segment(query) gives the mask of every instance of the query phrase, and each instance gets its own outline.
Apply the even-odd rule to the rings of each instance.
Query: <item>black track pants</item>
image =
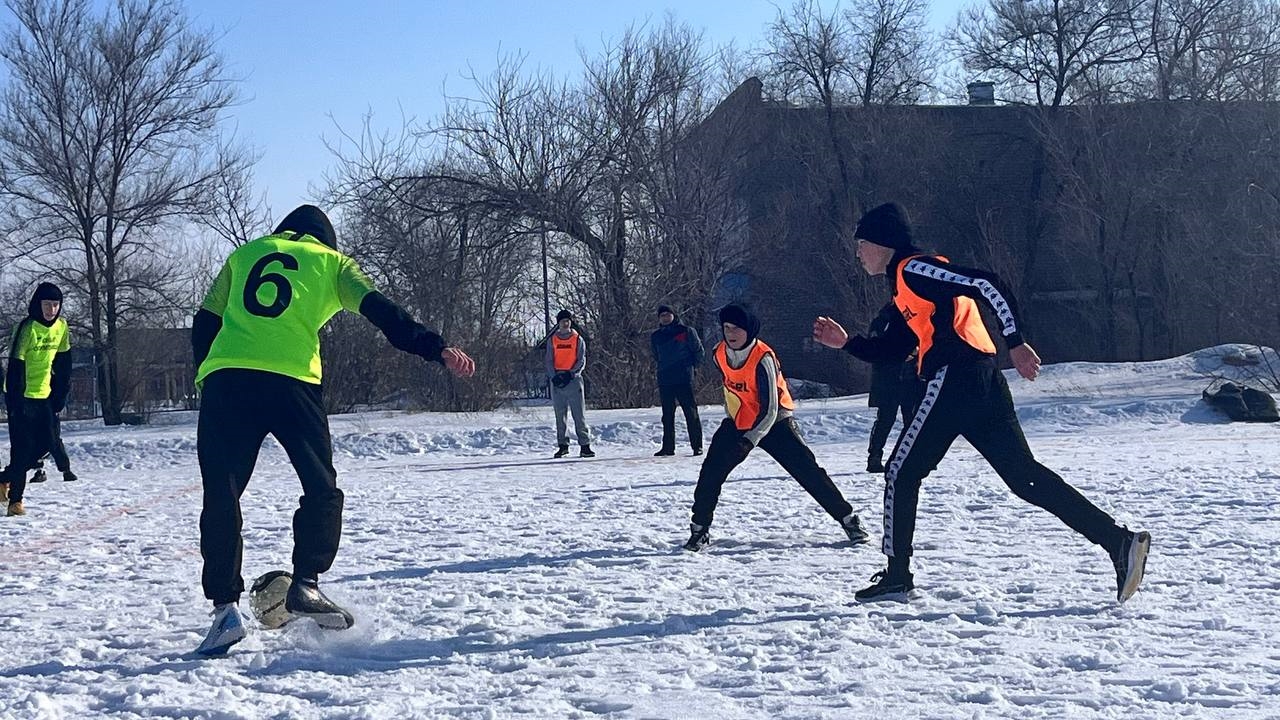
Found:
[[[315,576],[330,569],[338,548],[342,525],[343,492],[337,488],[329,430],[320,386],[268,372],[228,369],[212,373],[204,382],[197,436],[197,448],[203,483],[203,507],[200,519],[201,553],[205,563],[202,578],[205,596],[216,603],[236,601],[245,588],[241,574],[243,549],[241,536],[242,520],[239,501],[249,482],[261,444],[268,433],[274,436],[286,452],[301,481],[303,493],[293,519],[294,547],[292,559],[295,573]]]
[[[677,403],[683,411],[691,448],[698,451],[703,447],[702,429],[692,384],[670,386],[659,386],[662,414],[662,423],[663,429],[662,450],[674,452],[675,446],[675,410]]]
[[[941,367],[930,381],[914,417],[901,434],[887,467],[884,501],[884,521],[883,552],[890,557],[906,557],[911,555],[920,485],[923,478],[933,471],[956,438],[962,436],[983,456],[1011,490],[1022,499],[1048,511],[1091,542],[1111,550],[1125,533],[1112,519],[1056,474],[1034,459],[1018,421],[1007,383],[992,359]]]
[[[27,471],[36,466],[40,458],[50,451],[54,438],[54,417],[49,400],[23,399],[20,411],[8,419],[11,443],[9,464],[0,475],[0,481],[9,483],[9,503],[16,503],[24,500]]]
[[[823,508],[830,516],[839,521],[854,511],[824,469],[818,465],[813,454],[800,436],[794,418],[786,418],[778,421],[759,443],[759,447],[777,461]],[[742,440],[742,432],[736,428],[732,420],[726,419],[713,436],[701,469],[695,492],[692,516],[693,523],[705,526],[711,525],[722,487],[730,472],[745,460],[751,448]]]
[[[70,470],[69,458],[66,451],[61,437],[60,424],[60,419],[55,413],[52,417],[52,441],[48,455],[52,458],[58,471],[65,473]],[[36,461],[35,468],[43,468],[43,463],[44,457]]]

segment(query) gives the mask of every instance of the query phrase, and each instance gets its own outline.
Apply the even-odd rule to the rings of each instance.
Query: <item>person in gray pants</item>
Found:
[[[582,375],[586,359],[586,344],[584,338],[573,327],[573,314],[567,309],[557,313],[557,329],[548,337],[546,355],[546,371],[551,383],[551,393],[556,421],[558,450],[553,457],[562,459],[569,451],[566,416],[567,411],[572,412],[581,457],[595,457],[590,445],[591,431],[585,420],[585,398]]]

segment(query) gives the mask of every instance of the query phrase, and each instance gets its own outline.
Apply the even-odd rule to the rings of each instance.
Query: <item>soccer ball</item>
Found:
[[[285,607],[287,592],[292,582],[292,576],[289,572],[274,570],[261,575],[252,583],[250,594],[250,606],[254,616],[264,629],[276,629],[285,625],[292,617]]]

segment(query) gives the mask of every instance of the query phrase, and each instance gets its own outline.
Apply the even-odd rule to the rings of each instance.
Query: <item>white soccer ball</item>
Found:
[[[265,629],[276,629],[282,627],[291,619],[291,615],[285,608],[286,594],[292,582],[292,576],[289,572],[274,570],[260,576],[253,582],[250,592],[250,606],[254,616]]]

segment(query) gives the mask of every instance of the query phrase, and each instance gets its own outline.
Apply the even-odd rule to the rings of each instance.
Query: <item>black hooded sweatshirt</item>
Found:
[[[52,283],[44,282],[38,285],[29,303],[28,316],[19,323],[12,336],[14,344],[9,351],[9,362],[5,377],[5,402],[10,415],[15,414],[23,401],[26,390],[26,363],[17,357],[21,352],[19,345],[26,325],[33,322],[50,327],[61,317],[61,307],[53,320],[45,321],[40,303],[45,300],[63,301],[63,295],[59,288]],[[51,392],[49,400],[57,412],[64,406],[70,388],[71,360],[70,352],[60,352],[55,355],[51,369]]]
[[[439,334],[418,323],[401,308],[376,290],[367,294],[361,302],[359,312],[378,328],[395,348],[443,364],[441,353],[449,345]],[[272,234],[291,233],[312,236],[331,248],[338,250],[336,233],[326,214],[315,205],[302,205],[290,212],[274,230]],[[194,366],[198,369],[206,358],[222,325],[222,317],[202,307],[193,318],[191,342],[193,349]]]

